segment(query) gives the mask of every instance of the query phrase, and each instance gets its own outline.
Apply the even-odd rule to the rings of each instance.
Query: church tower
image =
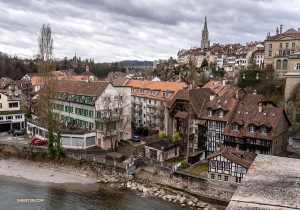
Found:
[[[209,32],[207,26],[206,16],[205,15],[204,29],[202,31],[202,37],[201,44],[201,48],[208,48],[210,47]]]

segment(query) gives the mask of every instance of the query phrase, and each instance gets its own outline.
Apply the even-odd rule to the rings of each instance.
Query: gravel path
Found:
[[[83,174],[78,173],[75,169],[72,169],[68,166],[64,167],[62,166],[58,167],[53,165],[52,166],[40,164],[33,164],[27,161],[23,160],[18,160],[10,159],[8,160],[0,160],[0,175],[8,176],[13,177],[19,177],[31,180],[43,182],[58,183],[75,183],[86,184],[95,183],[97,179],[93,179]]]

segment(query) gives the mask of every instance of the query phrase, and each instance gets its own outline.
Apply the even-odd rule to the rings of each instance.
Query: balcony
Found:
[[[116,122],[120,119],[119,118],[114,116],[115,117],[107,117],[109,118],[105,117],[99,118],[95,118],[95,121],[102,123]]]

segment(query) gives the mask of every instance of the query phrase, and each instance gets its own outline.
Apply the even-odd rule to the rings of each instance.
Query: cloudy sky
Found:
[[[6,53],[20,57],[32,58],[38,50],[37,40],[40,29],[45,22],[50,24],[54,41],[54,54],[55,58],[73,57],[75,53],[82,58],[90,58],[100,62],[110,62],[124,60],[145,60],[166,59],[170,57],[177,58],[177,52],[181,49],[188,49],[192,46],[200,46],[201,38],[205,16],[207,15],[210,43],[240,43],[244,44],[250,41],[263,41],[268,31],[274,36],[277,27],[283,23],[283,31],[292,28],[296,29],[300,28],[300,15],[299,11],[300,1],[286,0],[191,0],[73,0],[0,0],[0,51]]]

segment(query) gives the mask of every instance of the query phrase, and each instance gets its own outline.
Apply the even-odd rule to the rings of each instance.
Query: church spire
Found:
[[[202,32],[201,48],[208,48],[210,47],[209,32],[207,26],[207,20],[205,15],[205,17],[204,28]]]

